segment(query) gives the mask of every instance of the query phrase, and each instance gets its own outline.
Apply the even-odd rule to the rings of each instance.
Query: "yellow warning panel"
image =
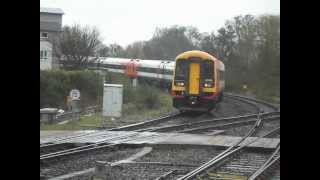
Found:
[[[244,175],[234,174],[229,173],[225,172],[216,172],[214,173],[210,172],[208,173],[209,179],[215,180],[216,179],[223,180],[221,179],[226,180],[247,180],[248,178],[248,177]]]
[[[189,79],[189,94],[193,95],[197,95],[199,94],[200,74],[200,64],[198,63],[192,63],[190,64]]]

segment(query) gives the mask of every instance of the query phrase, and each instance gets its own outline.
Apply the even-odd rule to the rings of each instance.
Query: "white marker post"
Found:
[[[80,91],[76,89],[72,89],[70,92],[71,101],[71,105],[73,116],[73,120],[79,120],[80,118],[80,109],[79,105],[80,99]]]

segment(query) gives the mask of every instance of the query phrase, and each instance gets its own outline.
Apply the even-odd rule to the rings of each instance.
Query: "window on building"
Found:
[[[44,32],[42,34],[41,32],[41,37],[48,38],[48,33]]]
[[[40,60],[43,60],[48,59],[48,55],[47,51],[43,50],[40,50]]]

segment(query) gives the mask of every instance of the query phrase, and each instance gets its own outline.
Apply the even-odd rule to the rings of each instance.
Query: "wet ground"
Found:
[[[112,175],[108,179],[155,179],[160,176],[174,170],[176,172],[168,176],[168,179],[172,179],[176,178],[180,175],[184,174],[207,161],[215,156],[224,149],[223,148],[203,146],[171,145],[154,145],[152,151],[142,157],[135,160],[136,163],[125,163],[114,169]],[[47,164],[43,164],[39,167],[42,174],[48,177],[55,177],[77,171],[81,171],[95,167],[97,161],[117,162],[117,161],[125,159],[142,150],[143,146],[135,147],[127,147],[123,146],[120,148],[108,148],[73,156],[72,158],[61,159],[56,161],[51,161]],[[183,117],[174,122],[167,124],[177,124],[196,121],[208,118],[215,118],[249,114],[256,113],[256,108],[253,106],[246,103],[229,98],[224,98],[224,101],[217,106],[210,114],[192,114],[188,117]],[[249,125],[236,128],[227,129],[224,135],[231,135],[242,136],[253,126]],[[266,129],[269,130],[279,125],[279,121],[274,121],[265,124]],[[88,172],[90,173],[67,179],[89,179],[93,172]],[[39,135],[43,137],[51,134],[59,135],[62,131],[49,132],[42,131]],[[68,132],[71,134],[75,132]]]

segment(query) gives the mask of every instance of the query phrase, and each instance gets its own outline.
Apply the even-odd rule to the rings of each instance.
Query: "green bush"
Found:
[[[160,90],[154,87],[145,85],[139,85],[138,87],[134,88],[128,86],[124,86],[123,101],[124,104],[135,104],[137,109],[152,109],[159,108],[160,106]]]
[[[157,89],[151,86],[139,86],[136,91],[136,97],[138,106],[139,105],[141,105],[148,109],[155,109],[160,107],[160,90]]]
[[[98,104],[102,105],[103,90],[102,81],[102,77],[98,74],[94,72],[90,71],[75,71],[55,70],[50,71],[40,71],[40,108],[49,107],[66,108],[66,98],[69,94],[70,90],[74,88],[80,90],[81,94],[81,106],[84,107]],[[162,92],[158,89],[146,83],[139,83],[138,87],[132,88],[129,84],[130,80],[127,76],[120,74],[111,73],[107,73],[105,79],[107,83],[120,84],[124,84],[123,95],[123,104],[130,104],[130,108],[134,104],[136,110],[143,109],[155,109],[161,107],[160,94]]]
[[[66,108],[66,97],[68,96],[71,89],[76,89],[80,90],[81,94],[81,105],[82,107],[99,104],[98,99],[102,97],[102,79],[99,74],[91,71],[76,71],[54,70],[51,71],[40,71],[40,108],[49,107]]]
[[[158,88],[154,87],[154,81],[148,81],[141,78],[140,77],[138,81],[138,85],[135,89],[130,86],[130,80],[126,75],[113,73],[108,73],[106,76],[106,83],[124,84],[123,85],[123,103],[126,104],[133,104],[135,105],[137,110],[142,109],[155,109],[160,107],[160,92],[161,92]]]

